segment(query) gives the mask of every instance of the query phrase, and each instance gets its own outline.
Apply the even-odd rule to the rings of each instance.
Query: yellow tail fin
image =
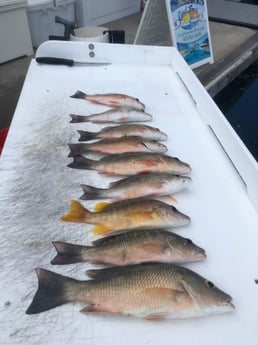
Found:
[[[83,223],[87,223],[86,219],[87,217],[90,213],[86,208],[77,201],[75,200],[71,200],[71,206],[70,211],[62,216],[61,217],[60,219],[64,221],[70,222]]]

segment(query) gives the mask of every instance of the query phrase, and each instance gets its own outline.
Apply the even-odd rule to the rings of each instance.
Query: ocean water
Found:
[[[257,61],[245,71],[225,88],[214,98],[214,100],[232,126],[256,160],[258,163],[258,61]]]

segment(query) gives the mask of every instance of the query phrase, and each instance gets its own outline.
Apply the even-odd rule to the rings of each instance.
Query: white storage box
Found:
[[[1,300],[0,324],[1,330],[1,345],[58,345],[62,344],[91,345],[139,345],[150,344],[166,345],[171,343],[179,345],[258,345],[258,285],[254,282],[258,277],[258,166],[241,141],[175,47],[163,47],[99,43],[48,41],[41,45],[36,53],[36,58],[44,56],[68,58],[86,62],[111,62],[107,65],[71,67],[39,64],[32,60],[13,119],[0,162],[0,241],[1,263],[0,278]],[[153,120],[149,124],[167,133],[168,154],[176,156],[192,165],[192,185],[176,195],[178,209],[192,218],[191,224],[185,227],[173,228],[175,232],[191,239],[206,250],[207,257],[203,262],[188,263],[187,267],[209,279],[232,296],[235,310],[230,313],[194,319],[159,321],[150,321],[121,316],[115,316],[99,313],[79,313],[85,304],[77,302],[64,305],[37,315],[26,315],[25,312],[32,300],[38,285],[34,268],[40,267],[81,280],[87,279],[84,271],[95,266],[85,263],[53,267],[50,262],[56,254],[51,241],[63,241],[88,245],[94,237],[90,225],[61,222],[60,216],[69,210],[71,198],[78,198],[81,194],[80,182],[105,187],[115,178],[92,171],[72,169],[65,166],[72,161],[67,156],[69,149],[66,143],[78,141],[78,129],[98,131],[106,125],[86,123],[70,124],[70,113],[87,114],[104,111],[107,107],[70,97],[77,89],[91,94],[121,92],[138,98],[146,104],[146,111],[153,115]],[[84,205],[92,210],[97,201],[84,201]]]
[[[71,21],[75,21],[75,0],[60,0],[56,1],[52,0],[28,0],[28,5],[27,9],[29,25],[30,29],[33,47],[37,48],[40,44],[49,39],[49,35],[64,36],[64,26],[61,24],[55,22],[55,16],[59,16],[63,18]]]
[[[33,54],[32,46],[26,11],[27,1],[25,0],[0,0],[0,63],[25,55],[29,56]]]
[[[140,0],[110,0],[106,1],[100,0],[76,0],[76,20],[78,27],[84,26],[88,26],[101,25],[108,22],[136,13],[140,11]]]

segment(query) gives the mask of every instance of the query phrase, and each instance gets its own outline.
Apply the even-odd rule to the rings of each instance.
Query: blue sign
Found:
[[[169,20],[174,44],[189,65],[193,68],[197,67],[205,63],[209,63],[213,62],[213,57],[210,39],[207,10],[206,2],[203,0],[167,0],[167,5],[171,14]]]

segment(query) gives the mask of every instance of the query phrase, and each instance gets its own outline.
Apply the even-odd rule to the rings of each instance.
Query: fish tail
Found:
[[[69,96],[72,98],[81,99],[85,99],[87,98],[87,94],[79,90],[77,90],[74,95]]]
[[[89,141],[97,138],[96,133],[94,132],[85,131],[81,130],[76,131],[80,134],[80,138],[77,140],[82,141]]]
[[[79,155],[79,156],[74,157],[74,159],[72,163],[68,164],[68,167],[78,169],[83,169],[90,170],[92,169],[92,165],[94,162],[93,160],[89,159]]]
[[[102,194],[100,193],[104,190],[103,189],[88,185],[82,184],[81,183],[81,187],[84,193],[80,198],[82,200],[94,200],[103,198]]]
[[[82,254],[82,249],[92,248],[90,247],[84,246],[67,243],[66,242],[54,241],[53,244],[57,252],[56,256],[51,262],[52,265],[58,265],[71,264],[84,261]]]
[[[67,285],[71,282],[76,282],[76,280],[63,276],[47,270],[38,268],[36,271],[38,278],[38,289],[32,301],[25,314],[34,314],[42,312],[56,307],[57,306],[64,304],[72,300],[67,294]]]
[[[83,115],[71,114],[70,115],[71,119],[70,123],[78,123],[87,122],[89,121],[88,116]]]
[[[86,218],[90,215],[90,211],[88,210],[76,200],[72,200],[71,202],[71,206],[70,211],[62,216],[61,215],[61,220],[68,222],[83,223],[87,222],[86,221]]]
[[[76,144],[68,144],[69,148],[70,148],[70,152],[68,156],[69,157],[75,157],[82,154],[83,153],[87,151],[87,144],[81,143],[82,144],[78,143],[74,143]]]

